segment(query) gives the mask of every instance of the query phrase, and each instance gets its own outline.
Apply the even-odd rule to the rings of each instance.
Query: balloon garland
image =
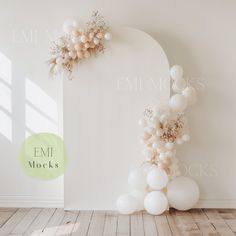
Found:
[[[172,90],[175,94],[170,97],[168,104],[160,104],[150,108],[145,109],[143,116],[139,121],[139,125],[143,127],[143,135],[141,141],[144,146],[143,153],[146,159],[143,163],[141,167],[131,172],[128,177],[128,183],[132,190],[129,194],[122,195],[118,198],[116,203],[118,211],[123,214],[131,214],[136,211],[145,210],[149,213],[157,216],[172,207],[181,210],[187,210],[193,207],[197,202],[199,198],[199,189],[197,184],[190,178],[181,176],[176,155],[175,144],[180,145],[190,140],[186,117],[184,111],[188,105],[193,105],[196,101],[196,93],[195,89],[187,84],[183,76],[183,68],[175,64],[170,70],[170,75],[172,79]]]
[[[80,22],[76,19],[69,19],[64,23],[63,28],[64,34],[55,41],[52,42],[51,49],[51,58],[48,62],[50,66],[50,74],[56,75],[62,72],[68,73],[68,78],[72,79],[71,75],[75,66],[82,62],[85,59],[89,58],[93,55],[97,55],[99,53],[104,52],[104,40],[112,40],[112,35],[109,31],[109,28],[106,24],[103,17],[98,12],[94,12],[84,28],[81,28]]]

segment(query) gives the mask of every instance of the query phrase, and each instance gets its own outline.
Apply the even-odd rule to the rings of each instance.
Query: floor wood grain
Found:
[[[121,215],[114,211],[65,211],[62,209],[49,209],[31,208],[33,209],[0,208],[0,236],[5,236],[9,235],[16,236],[52,236],[56,235],[71,236],[163,236],[212,235],[229,236],[236,235],[236,210],[226,209],[194,209],[184,212],[177,211],[172,209],[164,214],[159,216],[151,216],[145,212],[141,212],[131,215]]]

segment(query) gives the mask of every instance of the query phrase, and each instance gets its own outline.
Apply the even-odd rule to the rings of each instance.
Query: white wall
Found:
[[[31,180],[23,175],[17,164],[18,147],[24,136],[25,130],[25,81],[26,77],[35,83],[60,106],[60,81],[49,81],[47,75],[47,69],[44,62],[47,57],[48,40],[45,30],[58,28],[65,18],[72,16],[80,16],[86,20],[92,10],[99,10],[106,18],[110,25],[127,25],[144,30],[158,40],[166,52],[171,64],[181,64],[185,69],[186,77],[202,79],[206,89],[200,94],[198,103],[190,113],[192,140],[189,146],[182,147],[179,151],[179,156],[187,165],[191,165],[191,173],[199,183],[201,187],[201,199],[208,199],[203,202],[217,206],[236,206],[236,193],[233,181],[236,176],[234,169],[236,162],[234,151],[235,135],[236,127],[234,123],[236,112],[234,102],[236,98],[235,91],[235,80],[236,74],[235,67],[236,55],[235,51],[236,31],[234,25],[236,21],[236,2],[232,0],[201,0],[197,1],[191,0],[150,0],[146,1],[138,0],[125,0],[115,1],[107,0],[99,1],[67,0],[35,1],[25,0],[17,1],[9,0],[0,2],[0,51],[12,62],[12,81],[9,86],[5,83],[12,93],[12,111],[4,111],[8,116],[1,115],[5,120],[1,125],[0,137],[2,162],[0,166],[1,179],[0,183],[3,199],[7,196],[29,195],[35,198],[39,194],[45,197],[49,195],[61,196],[61,190],[60,181],[50,182],[43,182]],[[28,30],[35,29],[39,31],[39,41],[35,43],[13,43],[12,32],[15,28],[18,31],[22,29]],[[7,138],[9,129],[5,130],[5,123],[12,126],[12,142]]]
[[[48,68],[46,62],[48,58],[48,50],[50,39],[50,35],[54,32],[56,24],[51,20],[50,24],[44,19],[43,14],[32,8],[29,1],[22,2],[12,1],[1,1],[0,5],[0,106],[0,146],[1,160],[0,171],[1,175],[0,182],[0,206],[30,206],[34,205],[39,206],[60,206],[63,202],[63,176],[53,181],[42,181],[33,179],[25,175],[20,165],[19,158],[19,148],[25,138],[29,133],[40,132],[50,132],[62,134],[62,114],[61,110],[62,98],[62,81],[58,80],[53,80],[48,77]]]

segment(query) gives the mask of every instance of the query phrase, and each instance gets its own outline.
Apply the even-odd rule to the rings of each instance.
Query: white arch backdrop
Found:
[[[123,192],[127,191],[126,187],[128,172],[142,161],[142,147],[139,142],[140,132],[138,125],[138,120],[145,107],[161,100],[169,99],[169,64],[165,53],[157,41],[142,31],[131,28],[112,29],[113,39],[107,43],[105,53],[94,58],[85,61],[79,65],[78,70],[75,74],[72,81],[64,80],[64,138],[68,151],[68,164],[65,175],[65,208],[87,210],[92,209],[99,210],[115,209],[116,198]]]

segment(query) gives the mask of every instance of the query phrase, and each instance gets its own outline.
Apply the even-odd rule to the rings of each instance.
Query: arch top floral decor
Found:
[[[104,46],[105,40],[111,40],[113,35],[109,32],[109,28],[106,24],[103,16],[96,11],[91,16],[90,20],[86,24],[83,29],[77,19],[69,19],[64,23],[63,28],[63,35],[53,42],[50,49],[51,57],[49,61],[50,69],[50,75],[56,75],[63,72],[68,75],[68,78],[72,78],[71,74],[72,74],[74,67],[78,65],[82,61],[88,58],[93,55],[97,55],[99,53],[104,52],[105,47]]]

